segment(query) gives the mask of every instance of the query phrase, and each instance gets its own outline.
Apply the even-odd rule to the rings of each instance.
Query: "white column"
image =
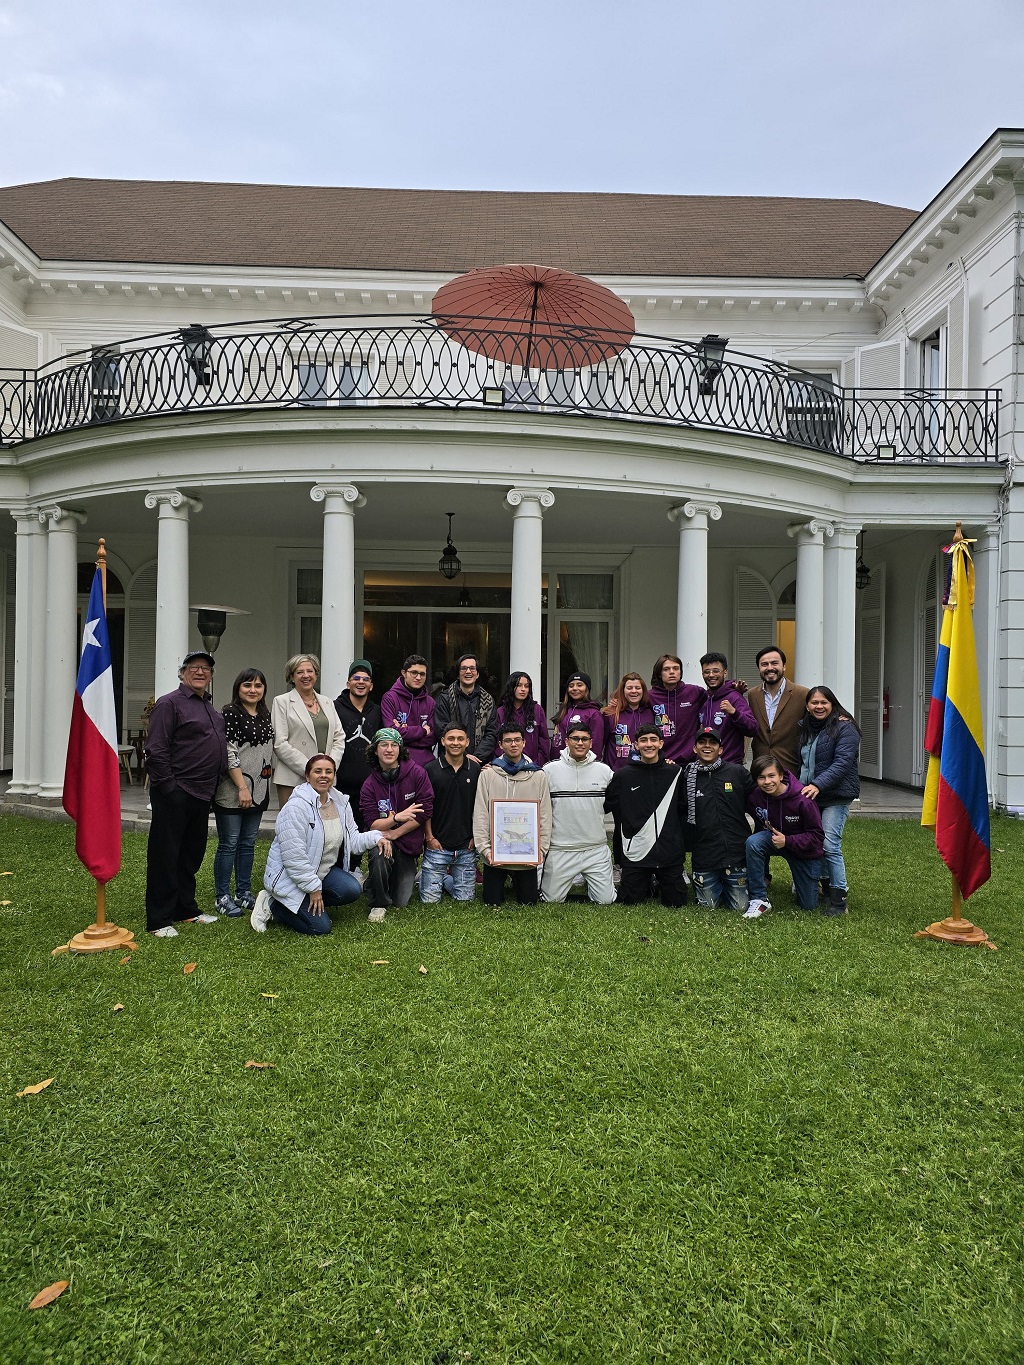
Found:
[[[975,545],[971,547],[975,564],[975,606],[973,615],[979,671],[979,686],[983,717],[983,731],[988,788],[990,803],[999,801],[997,766],[998,740],[998,661],[999,625],[1000,532],[999,525],[990,525],[981,530]]]
[[[178,685],[178,671],[184,654],[188,652],[189,619],[189,515],[202,510],[202,503],[175,489],[147,492],[144,503],[148,509],[158,508],[158,545],[155,667],[154,695],[158,697],[174,690]]]
[[[39,616],[33,616],[33,570],[39,559],[34,550],[37,543],[41,546],[45,565],[45,529],[40,523],[38,511],[34,509],[10,512],[16,523],[16,585],[14,663],[14,729],[12,777],[8,789],[8,795],[26,795],[38,788],[38,772],[33,783],[31,779],[31,736],[33,699],[45,694],[45,681],[41,673],[33,675],[31,670],[33,638],[44,641],[45,633],[37,627],[45,611],[45,600]]]
[[[366,504],[366,499],[353,484],[331,486],[317,485],[310,490],[311,500],[323,504],[323,521],[321,671],[317,689],[331,697],[338,696],[346,685],[348,665],[354,655],[355,600],[354,586],[355,568],[354,510]]]
[[[44,737],[46,725],[45,705],[37,699],[46,697],[46,634],[45,625],[47,605],[48,557],[48,542],[45,513],[37,517],[38,532],[30,537],[31,571],[31,632],[28,673],[34,696],[29,715],[29,744],[27,790],[37,794],[42,781],[44,758]]]
[[[796,656],[793,666],[793,677],[797,683],[809,687],[823,681],[824,653],[824,538],[833,534],[832,523],[813,519],[803,523],[792,523],[786,531],[797,542],[796,637]]]
[[[824,548],[824,655],[822,681],[835,692],[843,706],[852,712],[855,704],[856,630],[856,584],[857,538],[862,528],[859,524],[835,523],[833,535]]]
[[[682,679],[691,683],[699,683],[702,675],[699,660],[707,652],[708,540],[709,521],[718,521],[722,514],[721,507],[714,502],[692,499],[670,509],[667,516],[679,526],[676,651],[682,661]]]
[[[512,546],[510,648],[510,671],[522,670],[532,676],[535,694],[540,695],[541,685],[542,599],[543,577],[542,572],[543,510],[553,506],[556,497],[549,489],[537,487],[515,487],[508,492],[505,501],[514,512]]]
[[[35,695],[45,707],[45,724],[43,732],[43,770],[38,792],[40,798],[59,801],[62,796],[71,716],[77,676],[77,537],[79,526],[85,523],[86,514],[55,506],[38,514],[47,518],[47,556],[45,650],[45,688]]]

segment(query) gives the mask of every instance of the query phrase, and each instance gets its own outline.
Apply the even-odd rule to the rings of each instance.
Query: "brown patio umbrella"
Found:
[[[525,368],[576,369],[615,356],[627,346],[635,333],[635,321],[627,305],[609,289],[589,279],[564,270],[529,264],[510,264],[467,272],[442,286],[434,297],[432,313],[439,326],[452,338],[472,351]]]

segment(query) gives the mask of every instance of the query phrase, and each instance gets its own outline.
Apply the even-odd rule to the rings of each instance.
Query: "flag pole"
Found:
[[[96,899],[96,918],[94,923],[71,939],[67,946],[71,951],[88,953],[117,949],[135,949],[139,946],[135,941],[133,932],[108,922],[106,918],[106,883],[95,877]],[[97,557],[95,562],[101,581],[104,612],[106,617],[107,601],[107,566],[105,540],[102,536],[98,543]]]
[[[916,938],[926,938],[964,945],[983,945],[990,949],[998,948],[982,929],[963,916],[963,894],[956,874],[951,869],[951,913],[946,919],[935,922],[915,934]],[[973,602],[973,579],[969,579],[960,560],[965,555],[969,567],[970,559],[967,547],[971,542],[963,535],[962,524],[958,519],[951,544],[946,550],[953,555],[950,578],[950,590],[944,610],[963,611],[970,625]],[[977,667],[974,653],[973,630],[969,632],[969,646],[976,689]],[[932,772],[937,755],[934,749],[930,749],[929,782],[938,775]],[[930,818],[926,818],[923,810],[921,824],[938,825],[937,813],[933,810]],[[958,581],[962,572],[963,582]]]

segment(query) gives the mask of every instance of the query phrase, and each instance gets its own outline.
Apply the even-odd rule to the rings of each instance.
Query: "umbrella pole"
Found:
[[[951,914],[945,920],[933,923],[923,930],[916,933],[914,937],[925,937],[952,943],[971,945],[984,945],[993,949],[997,947],[980,927],[963,917],[963,900],[961,891],[956,877],[952,875],[952,895]]]
[[[528,380],[534,333],[541,282],[534,280],[533,285],[533,297],[529,321],[528,342],[524,367],[524,379]]]

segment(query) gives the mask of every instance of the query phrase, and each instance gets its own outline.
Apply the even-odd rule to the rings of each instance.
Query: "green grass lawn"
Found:
[[[851,822],[846,831],[852,914],[837,921],[796,911],[776,879],[776,913],[754,923],[726,911],[552,907],[414,906],[370,927],[363,908],[340,910],[327,940],[251,931],[246,920],[185,927],[176,941],[143,934],[144,838],[125,837],[125,870],[110,889],[110,917],[140,933],[137,953],[51,957],[50,951],[91,919],[91,884],[75,859],[70,827],[0,818],[0,927],[4,1044],[0,1069],[3,1234],[0,1238],[0,1362],[15,1362],[612,1362],[1018,1362],[1023,1360],[1021,934],[1024,841],[1019,823],[994,822],[994,877],[968,908],[1001,947],[999,953],[914,940],[913,931],[949,912],[949,880],[928,833],[911,823]],[[52,1307],[26,1311],[34,1293],[59,1278],[72,1286]],[[32,1098],[14,1092],[53,1075],[54,1085]],[[212,900],[209,857],[202,890]]]

